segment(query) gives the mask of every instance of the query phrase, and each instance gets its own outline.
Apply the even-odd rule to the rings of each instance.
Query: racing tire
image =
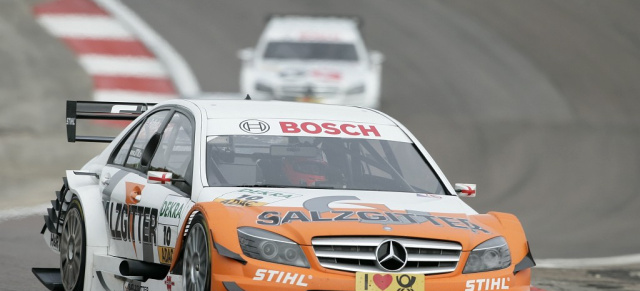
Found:
[[[65,216],[60,236],[60,271],[64,290],[71,291],[83,290],[85,265],[86,259],[86,235],[83,211],[80,202],[77,198],[73,198],[69,205],[69,208]]]
[[[193,218],[193,223],[190,227],[183,254],[182,275],[183,273],[183,290],[190,291],[198,291],[211,290],[211,257],[210,238],[207,224],[202,215],[198,214]]]

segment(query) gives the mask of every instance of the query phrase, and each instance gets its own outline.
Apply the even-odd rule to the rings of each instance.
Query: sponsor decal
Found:
[[[314,78],[321,79],[327,81],[338,81],[342,79],[342,75],[339,71],[323,70],[315,70],[311,72],[311,74]]]
[[[299,274],[295,273],[272,270],[262,269],[258,269],[255,274],[252,280],[259,281],[275,282],[277,283],[293,285],[302,286],[306,287],[308,285],[305,281],[305,278],[310,280],[313,278],[311,274],[307,277],[303,274]]]
[[[359,198],[354,196],[331,196],[327,197],[320,197],[307,200],[303,205],[306,210],[292,210],[282,214],[276,211],[266,211],[259,214],[257,218],[257,224],[271,226],[276,226],[294,222],[348,222],[371,223],[387,225],[395,224],[399,225],[428,223],[440,227],[449,227],[469,230],[475,233],[479,232],[490,233],[477,224],[471,223],[468,219],[442,216],[434,216],[427,212],[415,211],[393,211],[383,204],[347,203],[346,204],[365,206],[373,209],[360,211],[352,210],[339,210],[330,208],[329,204],[335,202],[346,200],[359,200]]]
[[[135,147],[132,147],[132,148],[129,155],[136,158],[140,159],[142,155],[143,149]]]
[[[417,197],[431,198],[436,199],[442,199],[442,195],[433,194],[425,193],[416,193]]]
[[[157,247],[158,251],[159,262],[163,264],[170,265],[172,261],[173,256],[174,248],[165,246],[159,246]]]
[[[344,123],[335,123],[327,122],[323,123],[305,122],[300,123],[296,122],[281,121],[279,122],[282,132],[286,134],[294,134],[303,132],[309,134],[318,134],[322,133],[332,135],[366,136],[372,136],[381,137],[380,133],[374,125],[359,125]]]
[[[144,185],[130,182],[125,182],[126,186],[126,198],[125,202],[130,205],[139,203],[141,199],[142,191],[144,189]]]
[[[237,191],[235,192],[240,193],[248,193],[254,195],[259,195],[267,197],[273,197],[289,199],[290,198],[299,197],[303,195],[297,194],[285,193],[273,191],[257,189],[245,188]]]
[[[262,206],[268,204],[267,202],[259,201],[264,197],[260,196],[254,196],[244,194],[236,198],[224,199],[226,198],[216,198],[213,202],[218,202],[226,205],[233,206],[243,206],[247,207],[256,206]]]
[[[289,69],[284,69],[279,72],[279,76],[284,79],[295,79],[297,78],[304,77],[306,73],[304,70],[300,69],[292,68],[287,68]]]
[[[174,247],[176,242],[171,234],[177,233],[177,227],[168,225],[161,225],[162,231],[161,244],[157,245],[158,262],[166,265],[170,265],[172,261],[174,252]]]
[[[455,186],[455,190],[458,194],[458,196],[469,197],[475,197],[476,195],[476,185],[474,184],[456,184]]]
[[[235,206],[242,206],[246,207],[257,206],[262,206],[279,201],[294,197],[298,197],[302,195],[263,190],[247,188],[225,194],[215,199],[214,202],[218,202],[226,205]]]
[[[391,274],[365,273],[356,273],[356,290],[377,291],[405,291],[424,290],[424,275],[395,273]]]
[[[50,233],[50,247],[54,249],[59,251],[59,235],[52,233]]]
[[[173,245],[172,242],[172,227],[170,226],[165,226],[167,225],[163,226],[163,234],[164,232],[163,239],[164,245],[169,246],[169,245]]]
[[[108,219],[109,228],[111,236],[114,240],[129,241],[133,243],[140,243],[152,245],[156,245],[158,209],[133,205],[111,202],[105,203],[105,213]]]
[[[148,171],[148,182],[151,184],[171,184],[172,180],[173,173],[168,172],[154,171]]]
[[[420,224],[427,223],[435,226],[456,228],[469,230],[475,232],[491,233],[477,224],[471,223],[468,219],[442,216],[434,216],[427,213],[417,213],[393,211],[391,212],[368,211],[332,210],[326,213],[315,211],[288,211],[283,214],[273,211],[265,211],[258,215],[256,224],[272,226],[277,226],[297,221],[304,222],[343,222],[347,221],[363,223],[390,224]]]
[[[131,281],[127,281],[124,288],[125,291],[148,291],[149,289],[149,288],[145,286],[141,286],[141,283],[139,282]]]
[[[159,216],[163,217],[172,218],[180,218],[184,205],[183,203],[171,201],[167,201],[165,200],[161,208]]]
[[[240,129],[244,131],[245,132],[253,134],[260,134],[268,132],[270,128],[269,124],[261,120],[255,120],[251,119],[253,120],[246,120],[242,121],[239,125]]]
[[[312,31],[304,31],[299,34],[299,39],[303,41],[334,41],[339,42],[337,41],[342,41],[342,38],[337,34],[324,32]]]
[[[465,291],[480,291],[503,290],[507,290],[510,288],[506,283],[510,281],[509,277],[504,278],[492,278],[484,279],[466,280],[466,287]]]
[[[173,286],[175,286],[175,282],[173,280],[172,282],[171,276],[167,276],[166,279],[165,281],[164,279],[164,283],[167,287],[167,290],[170,291],[171,291]]]

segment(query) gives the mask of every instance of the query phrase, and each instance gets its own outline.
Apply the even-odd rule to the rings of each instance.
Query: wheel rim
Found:
[[[194,290],[195,291],[205,290],[208,273],[209,263],[209,259],[208,244],[205,230],[201,224],[197,223],[190,230],[186,243],[183,259],[183,288],[188,291]]]
[[[60,249],[61,269],[62,282],[65,290],[73,290],[82,272],[81,268],[82,258],[83,237],[82,230],[82,219],[78,209],[74,208],[68,212],[63,225]]]

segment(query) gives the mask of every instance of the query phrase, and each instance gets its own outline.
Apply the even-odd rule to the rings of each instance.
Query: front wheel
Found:
[[[73,199],[67,212],[63,223],[61,235],[60,248],[60,269],[64,290],[71,291],[82,290],[83,288],[86,251],[85,246],[85,240],[86,236],[82,208],[78,199]]]
[[[185,246],[183,257],[183,290],[192,291],[197,291],[210,290],[211,280],[211,257],[208,230],[205,219],[200,215],[197,215],[189,231]]]

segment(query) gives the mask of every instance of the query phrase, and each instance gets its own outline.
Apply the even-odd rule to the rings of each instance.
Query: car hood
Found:
[[[332,236],[396,236],[435,239],[461,242],[464,250],[469,250],[481,242],[497,235],[500,230],[498,222],[489,215],[479,215],[456,196],[419,193],[297,189],[225,188],[225,190],[217,189],[204,195],[204,206],[214,208],[215,216],[222,216],[231,232],[231,224],[235,227],[249,226],[268,230],[284,236],[302,245],[310,245],[313,237]]]

